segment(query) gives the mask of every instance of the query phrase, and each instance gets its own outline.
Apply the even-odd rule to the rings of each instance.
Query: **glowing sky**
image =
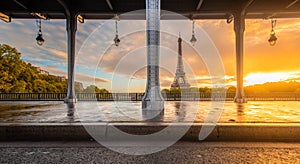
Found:
[[[119,47],[114,47],[113,42],[114,34],[115,30],[114,21],[86,20],[86,23],[78,25],[76,44],[76,51],[77,55],[76,64],[76,81],[82,81],[85,86],[96,83],[99,87],[104,87],[110,90],[117,91],[143,91],[145,87],[145,80],[146,74],[145,70],[146,60],[145,35],[145,21],[129,21],[121,20],[119,24],[119,32],[121,39],[121,43]],[[161,21],[161,28],[162,32],[161,37],[161,53],[160,62],[162,66],[160,76],[162,88],[168,88],[173,80],[175,70],[177,61],[177,38],[179,31],[184,41],[183,46],[184,66],[190,83],[194,86],[208,86],[211,82],[211,77],[209,71],[213,66],[213,60],[217,60],[214,55],[219,54],[224,67],[224,75],[227,85],[235,85],[235,43],[233,27],[233,23],[227,24],[225,20],[200,20],[196,22],[196,37],[198,40],[196,47],[192,47],[189,42],[191,35],[191,21],[185,20],[181,21]],[[270,81],[281,81],[300,80],[300,50],[299,46],[300,34],[300,19],[278,19],[275,30],[278,41],[274,47],[269,46],[267,41],[270,33],[270,20],[246,20],[245,43],[244,72],[244,77],[245,85],[259,84]],[[0,43],[5,43],[17,48],[22,54],[22,58],[26,61],[41,67],[53,74],[66,76],[67,65],[65,21],[61,20],[42,21],[42,29],[45,40],[45,46],[37,46],[35,40],[37,29],[35,24],[35,20],[14,20],[9,24],[0,21]]]

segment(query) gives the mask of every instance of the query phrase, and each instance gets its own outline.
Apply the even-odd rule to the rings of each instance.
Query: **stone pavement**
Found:
[[[110,150],[100,145],[94,141],[67,141],[69,142],[55,141],[51,142],[48,141],[44,142],[0,142],[0,163],[81,163],[296,163],[294,164],[300,163],[300,143],[295,143],[289,142],[285,143],[281,142],[185,142],[181,141],[163,151],[147,155],[142,155],[138,156],[121,154]]]

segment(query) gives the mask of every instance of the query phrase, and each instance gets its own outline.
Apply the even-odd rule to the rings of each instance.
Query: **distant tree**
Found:
[[[88,93],[93,93],[97,91],[98,90],[100,89],[98,87],[94,85],[89,85],[91,86],[87,86],[84,90],[83,92]]]
[[[57,76],[51,75],[40,74],[34,66],[21,60],[21,54],[14,48],[8,45],[4,44],[0,44],[0,92],[7,92],[5,93],[12,92],[66,92],[67,88],[67,84],[66,81],[61,82]]]
[[[171,91],[168,89],[162,89],[161,92],[164,93],[169,93]]]
[[[174,93],[181,93],[182,90],[179,88],[173,88],[169,90],[171,91],[169,92]]]
[[[14,48],[13,48],[8,45],[4,44],[0,44],[0,91],[3,92],[9,92],[13,89],[14,91],[17,90],[16,86],[21,86],[19,87],[23,88],[23,84],[22,83],[18,83],[18,78],[21,73],[22,69],[24,66],[24,62],[22,62],[20,58],[21,54]]]
[[[228,93],[235,93],[236,91],[236,87],[232,86],[230,86],[227,90]]]
[[[211,93],[211,88],[206,87],[204,88],[199,88],[199,92],[202,93]]]
[[[10,92],[16,92],[14,93],[19,92],[26,92],[26,87],[27,85],[25,81],[21,80],[20,81],[16,81],[12,88],[11,88]]]
[[[35,79],[37,80],[34,80],[33,85],[33,92],[47,92],[47,82],[43,80],[39,79]]]
[[[67,80],[65,80],[65,81],[57,83],[54,84],[58,91],[58,92],[65,93],[67,92]]]
[[[103,88],[101,89],[100,89],[98,93],[111,93],[109,91]]]
[[[59,92],[59,91],[56,87],[56,86],[48,82],[46,84],[46,91],[49,92]]]
[[[89,85],[91,86],[87,86],[83,91],[83,92],[88,93],[111,93],[109,91],[105,89],[101,89],[94,85]]]
[[[9,72],[1,71],[0,74],[0,91],[3,92],[10,92],[10,91],[13,87],[12,81],[13,77],[12,76],[7,73]]]

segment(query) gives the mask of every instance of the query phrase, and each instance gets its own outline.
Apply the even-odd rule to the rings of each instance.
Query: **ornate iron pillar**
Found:
[[[247,101],[245,97],[243,83],[243,67],[244,45],[244,40],[245,20],[245,14],[242,13],[244,12],[240,12],[235,14],[234,15],[234,27],[236,42],[236,82],[237,80],[236,94],[234,100],[234,102],[241,103],[246,103]]]
[[[160,91],[159,72],[159,63],[160,29],[160,0],[146,0],[146,27],[147,49],[147,82],[145,94],[142,100],[142,108],[146,110],[157,110],[162,111],[164,108],[164,101]]]
[[[77,15],[73,13],[71,13],[71,14],[67,16],[67,25],[66,23],[67,29],[67,36],[68,42],[67,40],[68,46],[67,44],[68,50],[68,87],[67,96],[64,101],[66,103],[67,103],[69,108],[74,108],[75,104],[77,101],[75,93],[74,84],[74,75],[75,57],[75,39],[77,27],[77,18],[76,20]]]

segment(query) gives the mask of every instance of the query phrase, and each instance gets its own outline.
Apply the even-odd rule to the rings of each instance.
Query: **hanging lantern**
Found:
[[[42,34],[41,27],[41,20],[40,19],[36,21],[39,31],[38,31],[36,39],[38,45],[41,46],[42,46],[45,41]]]
[[[119,20],[118,16],[115,16],[116,18],[115,24],[116,28],[116,34],[114,40],[114,42],[115,46],[119,46],[120,40],[118,36],[118,18]]]
[[[120,40],[118,37],[118,35],[117,33],[114,39],[115,46],[119,46]]]
[[[275,33],[274,28],[276,24],[276,20],[271,20],[271,25],[272,27],[269,40],[268,41],[270,45],[270,46],[274,46],[276,44],[277,38],[275,35]]]
[[[268,41],[270,45],[270,46],[274,46],[276,44],[277,38],[275,35],[275,33],[272,29],[269,40]]]
[[[197,41],[197,40],[195,36],[194,27],[195,21],[193,21],[192,32],[192,37],[190,41],[193,46],[194,46]]]
[[[190,41],[193,46],[194,46],[197,41],[197,39],[196,39],[194,34],[193,33],[191,40]]]

